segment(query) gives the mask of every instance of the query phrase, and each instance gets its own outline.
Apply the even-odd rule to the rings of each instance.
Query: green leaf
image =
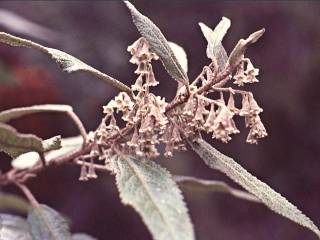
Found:
[[[257,42],[260,37],[264,34],[265,30],[264,28],[260,30],[253,33],[246,39],[240,39],[235,47],[232,52],[231,52],[229,57],[228,62],[232,70],[238,65],[244,56],[244,54],[246,50],[249,45],[254,43]]]
[[[173,181],[169,172],[152,161],[147,159],[138,159],[128,156],[120,156],[116,155],[111,160],[113,169],[116,174],[116,180],[122,202],[126,205],[131,205],[141,216],[144,222],[152,234],[154,239],[159,240],[190,240],[195,239],[194,234],[193,227],[180,191],[175,182]]]
[[[11,161],[11,164],[13,168],[18,169],[26,169],[30,168],[34,166],[38,163],[41,158],[39,153],[37,152],[32,151],[30,152],[24,153],[20,155]],[[43,152],[48,152],[59,149],[62,147],[61,142],[61,136],[55,136],[55,137],[42,141]],[[45,160],[48,162],[47,158]]]
[[[13,108],[11,109],[0,112],[0,122],[6,122],[22,117],[26,115],[44,112],[72,112],[73,110],[71,106],[67,105],[66,105],[47,104],[43,105],[37,105],[26,107]]]
[[[70,240],[71,236],[68,225],[66,221],[58,212],[51,208],[45,205],[40,205],[40,206],[31,210],[28,215],[27,220],[30,225],[33,240]]]
[[[0,210],[4,210],[11,209],[16,210],[22,213],[27,213],[30,207],[30,205],[27,201],[20,197],[16,195],[0,192]]]
[[[44,151],[42,143],[42,139],[34,135],[30,134],[23,134],[19,133],[12,127],[8,125],[1,123],[0,124],[0,151],[3,151],[10,155],[13,159],[21,154],[32,151],[38,152],[42,152]]]
[[[168,73],[177,81],[185,85],[187,85],[189,81],[187,75],[181,66],[177,59],[168,42],[160,30],[150,19],[143,15],[128,1],[124,1],[130,12],[132,16],[133,22],[142,36],[147,40],[150,46],[152,51],[156,53],[159,57]]]
[[[207,180],[186,176],[174,176],[174,180],[180,185],[184,187],[189,188],[192,190],[198,190],[207,191],[220,192],[227,193],[237,198],[238,198],[245,200],[255,202],[260,202],[255,196],[244,191],[239,190],[231,187],[227,184],[221,181]]]
[[[28,224],[23,218],[6,214],[0,214],[0,239],[3,240],[33,240],[29,232],[29,226]]]
[[[216,59],[218,64],[220,68],[224,68],[228,59],[227,53],[222,45],[222,41],[227,31],[230,27],[231,26],[231,22],[228,18],[224,17],[222,17],[222,19],[213,31],[210,27],[209,27],[203,23],[199,23],[202,32],[208,43],[206,52],[209,59]]]
[[[93,237],[86,234],[81,233],[77,233],[72,235],[72,240],[97,240],[97,239]]]
[[[187,55],[184,49],[179,45],[173,42],[168,42],[168,43],[175,55],[178,61],[185,73],[189,72],[188,71],[188,62]]]
[[[316,225],[295,206],[286,199],[276,192],[266,184],[259,180],[248,172],[240,165],[231,158],[221,153],[214,148],[209,144],[201,139],[199,139],[194,142],[189,142],[193,149],[204,161],[209,167],[218,170],[222,172],[249,192],[256,196],[263,203],[270,209],[275,212],[291,220],[296,223],[309,229],[312,231],[320,238],[320,232]]]
[[[53,48],[49,48],[28,40],[14,36],[4,32],[0,32],[0,42],[13,46],[18,47],[25,47],[35,49],[44,53],[48,55],[55,60],[62,70],[69,73],[78,71],[82,71],[87,72],[104,81],[123,91],[127,92],[131,95],[131,89],[124,84],[117,80],[105,74],[90,66],[76,58],[62,51]]]

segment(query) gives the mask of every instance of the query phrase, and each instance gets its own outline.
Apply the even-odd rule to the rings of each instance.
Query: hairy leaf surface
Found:
[[[175,182],[173,181],[169,172],[152,161],[147,159],[138,159],[128,156],[114,156],[111,161],[114,170],[116,174],[116,180],[122,202],[126,205],[131,205],[141,216],[144,222],[152,234],[154,239],[159,240],[190,240],[194,239],[193,227],[180,191]]]
[[[224,68],[225,65],[228,59],[228,56],[222,44],[222,41],[227,31],[230,27],[231,26],[231,22],[228,18],[224,17],[223,17],[221,21],[219,23],[213,31],[210,27],[209,27],[203,23],[199,23],[202,32],[208,43],[206,51],[207,55],[208,58],[212,59],[216,59],[220,68]]]
[[[224,173],[234,181],[240,185],[249,192],[253,194],[265,204],[269,208],[273,211],[311,230],[320,238],[320,232],[316,225],[295,206],[286,199],[276,192],[266,184],[261,181],[251,174],[240,165],[231,158],[223,154],[218,151],[205,141],[199,138],[196,142],[189,142],[193,149],[204,161],[209,167],[220,171]]]
[[[42,139],[34,135],[30,134],[23,134],[19,133],[12,127],[3,123],[0,123],[0,151],[3,151],[10,155],[13,159],[21,154],[32,151],[38,152],[42,152],[44,151],[42,143]]]
[[[30,48],[38,50],[48,55],[55,60],[62,70],[69,73],[79,71],[89,72],[98,78],[106,82],[123,91],[127,92],[131,95],[131,89],[124,84],[117,80],[105,74],[90,66],[78,59],[62,51],[52,48],[45,47],[37,43],[21,38],[14,36],[4,32],[0,32],[0,42],[13,46]]]
[[[185,73],[189,72],[188,71],[188,62],[187,55],[184,49],[179,45],[173,42],[168,42],[168,43],[175,55],[177,59]]]
[[[70,240],[71,236],[68,225],[64,218],[55,210],[45,205],[41,205],[37,208],[33,208],[29,213],[27,219],[28,223],[30,224],[33,240]]]
[[[264,28],[260,30],[253,33],[246,39],[240,39],[235,47],[230,54],[228,61],[229,65],[230,65],[232,70],[233,70],[233,68],[239,64],[243,57],[246,50],[249,45],[254,43],[258,41],[260,37],[264,34],[265,30]]]
[[[3,240],[33,240],[29,232],[29,226],[28,224],[23,218],[6,214],[0,214],[0,239]]]
[[[187,75],[178,61],[168,42],[160,30],[150,19],[143,15],[128,1],[124,1],[130,12],[132,16],[133,22],[142,36],[147,40],[150,46],[152,51],[156,53],[159,57],[168,73],[177,81],[182,83],[186,85],[189,81]]]

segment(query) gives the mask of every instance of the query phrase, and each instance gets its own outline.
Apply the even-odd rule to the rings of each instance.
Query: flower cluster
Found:
[[[235,115],[244,117],[246,127],[250,128],[247,139],[247,143],[257,143],[258,139],[268,136],[259,116],[262,111],[255,100],[252,93],[229,88],[216,87],[219,85],[211,84],[208,91],[198,91],[203,87],[216,81],[216,77],[221,69],[213,64],[205,67],[199,77],[188,86],[188,97],[171,109],[167,110],[168,102],[150,92],[149,88],[160,84],[155,78],[151,63],[152,60],[157,60],[158,56],[150,50],[148,42],[144,38],[140,38],[127,48],[132,55],[130,62],[137,65],[135,72],[138,76],[135,82],[131,87],[132,95],[121,92],[103,108],[105,116],[91,141],[97,144],[98,156],[110,156],[113,151],[120,151],[124,153],[151,158],[159,156],[157,145],[161,143],[165,145],[165,156],[169,157],[173,155],[174,150],[186,150],[185,140],[198,137],[202,131],[212,134],[213,138],[226,142],[231,141],[231,135],[239,133],[234,120]],[[252,83],[257,82],[258,69],[254,68],[249,58],[243,58],[238,66],[233,78],[236,84],[241,86],[245,83]],[[234,95],[239,95],[242,99],[241,109],[236,107]],[[175,100],[186,94],[186,87],[181,87],[178,91]],[[219,97],[215,99],[209,98],[210,93],[220,93]]]
[[[236,73],[233,77],[235,81],[233,82],[239,86],[243,86],[245,82],[246,83],[253,83],[258,82],[258,79],[256,77],[259,73],[259,69],[255,68],[254,67],[249,58],[243,58],[240,63],[237,69]],[[245,64],[246,66],[246,71],[245,68]]]

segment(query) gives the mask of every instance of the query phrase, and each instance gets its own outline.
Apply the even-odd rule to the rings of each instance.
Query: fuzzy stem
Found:
[[[19,183],[17,182],[15,182],[15,185],[20,188],[20,189],[24,194],[29,201],[33,207],[38,208],[40,204],[38,202],[27,186]]]

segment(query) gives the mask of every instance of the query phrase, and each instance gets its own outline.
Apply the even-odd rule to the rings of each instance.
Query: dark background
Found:
[[[211,142],[215,147],[234,158],[244,167],[290,200],[312,219],[316,225],[320,226],[320,161],[319,128],[320,46],[320,5],[317,1],[303,2],[270,1],[266,2],[242,1],[150,1],[144,0],[135,2],[137,8],[155,22],[167,38],[183,46],[189,56],[189,78],[193,79],[209,61],[205,54],[206,44],[197,22],[203,22],[213,28],[223,16],[230,18],[232,25],[224,41],[225,48],[229,53],[238,40],[263,27],[267,30],[262,39],[247,51],[247,55],[260,70],[260,83],[250,87],[263,109],[262,118],[270,135],[256,146],[244,143],[248,131],[241,126],[241,132],[228,145],[215,141]],[[59,36],[48,43],[35,38],[31,39],[70,53],[127,84],[132,84],[135,78],[133,65],[128,63],[130,57],[125,48],[139,36],[123,3],[116,1],[60,1],[56,2],[42,1],[0,1],[0,8],[6,9],[55,31]],[[117,93],[115,89],[84,73],[67,74],[61,72],[49,58],[36,51],[0,45],[0,110],[33,104],[48,103],[63,103],[72,105],[89,130],[94,130],[102,115],[102,107]],[[58,210],[70,218],[73,232],[86,232],[100,239],[146,240],[151,238],[138,215],[132,209],[121,204],[114,183],[113,176],[105,175],[87,183],[78,183],[79,168],[74,167],[64,167],[45,171],[28,184],[38,200]],[[275,214],[262,205],[246,202],[221,193],[184,192],[198,240],[233,240],[270,239],[311,240],[316,238],[311,232]],[[44,138],[59,134],[69,137],[78,133],[66,117],[55,114],[43,114],[12,122],[20,131],[35,133]],[[209,179],[223,180],[235,186],[220,173],[208,169],[194,153],[176,153],[173,159],[158,159],[159,163],[165,166],[174,174],[186,174]],[[155,91],[170,100],[174,95],[176,83],[166,73],[158,63],[155,69],[156,75],[161,84]],[[9,159],[1,154],[2,171],[9,168]],[[0,30],[14,32],[0,25]],[[5,188],[4,191],[17,191],[12,188]],[[245,125],[241,119],[236,125]]]

